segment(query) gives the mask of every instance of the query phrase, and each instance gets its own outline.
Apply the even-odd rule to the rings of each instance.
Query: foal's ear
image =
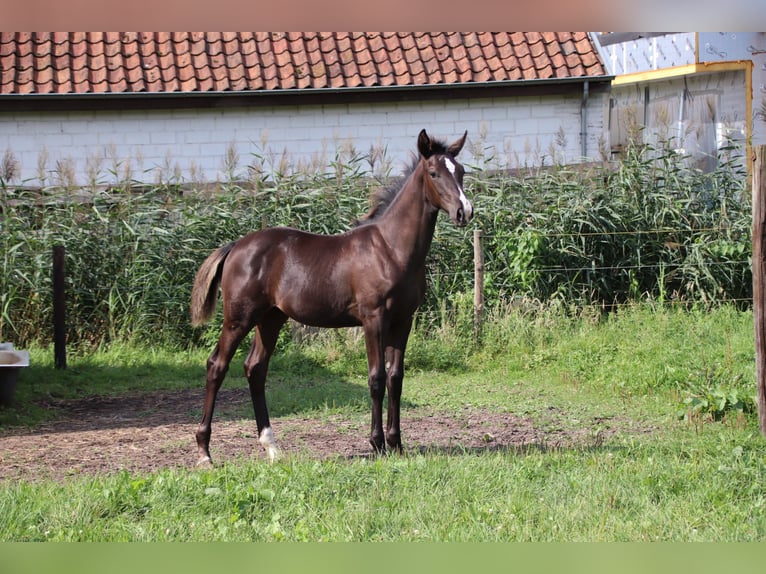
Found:
[[[454,157],[456,157],[463,147],[467,136],[467,129],[461,138],[453,143],[449,146],[447,151]]]
[[[425,129],[422,129],[418,136],[418,140],[417,144],[419,153],[426,159],[433,155],[431,140],[427,133]]]

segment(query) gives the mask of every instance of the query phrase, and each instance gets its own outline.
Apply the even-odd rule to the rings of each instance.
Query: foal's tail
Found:
[[[236,242],[232,242],[213,251],[205,260],[200,267],[196,275],[191,294],[191,322],[194,327],[201,325],[210,320],[215,310],[218,297],[218,288],[220,283],[224,261]]]

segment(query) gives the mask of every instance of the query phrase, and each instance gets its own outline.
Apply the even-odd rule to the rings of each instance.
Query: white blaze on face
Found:
[[[459,198],[463,207],[465,213],[466,219],[470,219],[472,212],[472,207],[470,203],[465,195],[463,190],[461,186],[456,182],[459,192]],[[455,164],[449,159],[445,157],[443,159],[445,166],[450,173],[454,179],[456,168]]]

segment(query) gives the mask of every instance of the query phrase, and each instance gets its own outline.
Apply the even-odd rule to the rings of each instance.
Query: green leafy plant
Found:
[[[757,411],[757,403],[755,397],[736,389],[727,390],[720,388],[716,388],[690,395],[684,399],[678,417],[683,420],[690,421],[707,417],[713,421],[721,421],[729,414],[741,414],[746,415]]]

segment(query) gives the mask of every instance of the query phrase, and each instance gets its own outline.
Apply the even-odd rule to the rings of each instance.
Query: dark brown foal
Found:
[[[317,235],[289,228],[273,228],[252,233],[213,252],[200,266],[193,287],[191,312],[193,325],[200,325],[213,315],[220,285],[223,300],[224,320],[219,340],[207,363],[206,392],[202,420],[196,434],[200,464],[210,464],[211,423],[218,392],[236,349],[247,334],[255,327],[253,342],[245,364],[260,441],[272,462],[279,454],[271,427],[264,391],[268,366],[281,328],[289,317],[307,325],[329,328],[363,326],[368,362],[368,382],[372,406],[370,442],[376,453],[386,449],[401,450],[400,411],[405,352],[414,313],[424,298],[426,286],[425,266],[439,210],[445,211],[456,225],[463,226],[472,218],[473,209],[463,190],[463,167],[455,158],[464,145],[467,133],[449,146],[434,140],[422,129],[417,140],[418,160],[400,188],[390,197],[385,208],[376,209],[357,227],[340,235]],[[382,421],[383,400],[388,390],[388,405],[385,432]]]

